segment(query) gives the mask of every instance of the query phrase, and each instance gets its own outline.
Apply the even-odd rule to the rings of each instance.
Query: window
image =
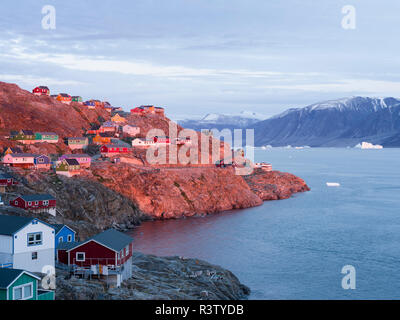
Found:
[[[40,203],[37,201],[35,201],[35,205],[38,205]]]
[[[62,243],[63,241],[63,237],[59,237],[59,243]]]
[[[50,203],[49,202],[48,200],[44,200],[43,203],[44,206],[46,206]]]
[[[42,243],[42,233],[40,232],[38,233],[32,233],[28,234],[28,246],[41,245]]]
[[[32,283],[28,283],[30,284],[26,284],[13,288],[13,299],[16,300],[25,300],[29,299],[33,297],[33,287]]]
[[[38,253],[36,252],[32,252],[32,260],[37,260],[38,257]]]
[[[67,240],[68,242],[72,242],[72,235],[68,235],[67,238]]]
[[[126,255],[129,255],[129,245],[127,245],[126,249],[125,247],[126,253]]]
[[[16,206],[18,205],[18,201],[16,201],[14,202]]]
[[[85,261],[85,253],[83,252],[77,252],[76,255],[76,261]]]

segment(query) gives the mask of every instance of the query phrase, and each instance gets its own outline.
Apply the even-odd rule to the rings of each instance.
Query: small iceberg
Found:
[[[361,144],[357,144],[355,147],[355,148],[364,149],[383,149],[383,146],[381,145],[373,145],[372,143],[366,142],[362,142]]]
[[[334,182],[328,182],[325,184],[329,187],[340,187],[340,183]]]

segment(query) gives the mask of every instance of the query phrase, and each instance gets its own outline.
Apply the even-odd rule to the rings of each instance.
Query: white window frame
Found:
[[[36,246],[44,244],[43,243],[43,236],[42,232],[35,232],[33,233],[29,233],[27,236],[27,243],[28,247],[32,246]],[[29,239],[30,236],[34,236],[34,239],[31,244],[31,241]],[[36,237],[38,235],[40,235],[40,240],[37,240]]]
[[[31,260],[37,260],[38,260],[38,252],[37,251],[33,251],[31,255]],[[36,253],[36,258],[34,259],[33,256],[34,253]]]
[[[85,252],[76,252],[76,261],[79,262],[84,262],[86,260],[85,257]],[[81,254],[83,254],[83,259],[78,259],[78,255]]]
[[[31,281],[29,284],[25,284],[18,286],[14,287],[13,290],[13,299],[16,300],[15,297],[15,291],[19,289],[21,289],[22,293],[21,295],[21,299],[17,299],[20,300],[27,300],[32,298],[33,296],[33,284]],[[31,288],[30,293],[31,291],[31,295],[26,297],[24,295],[24,288],[29,286]]]
[[[67,238],[67,242],[72,242],[72,235],[68,235]]]
[[[62,243],[63,241],[63,237],[61,237],[63,236],[59,237],[58,241],[59,239],[58,243]]]

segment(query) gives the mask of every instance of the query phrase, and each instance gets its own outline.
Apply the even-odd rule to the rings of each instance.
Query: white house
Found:
[[[32,272],[42,272],[44,266],[49,266],[54,267],[55,259],[55,228],[38,219],[30,217],[11,216],[5,215],[0,215],[0,266],[26,270]]]
[[[154,146],[155,144],[154,140],[153,139],[137,138],[133,140],[132,141],[132,147],[145,147]]]

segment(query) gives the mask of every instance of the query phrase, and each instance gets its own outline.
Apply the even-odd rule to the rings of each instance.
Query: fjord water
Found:
[[[287,200],[265,202],[262,206],[248,209],[231,211],[205,217],[166,221],[147,222],[132,232],[136,250],[157,255],[176,255],[199,258],[227,268],[237,275],[242,282],[252,289],[251,299],[400,299],[400,149],[367,150],[353,149],[319,148],[297,149],[273,148],[265,150],[255,150],[255,160],[270,162],[276,170],[291,172],[303,178],[311,188],[310,192],[298,194]],[[344,290],[341,285],[343,275],[341,271],[344,265],[353,265],[356,270],[356,290]],[[339,182],[341,187],[327,187],[325,182]]]

